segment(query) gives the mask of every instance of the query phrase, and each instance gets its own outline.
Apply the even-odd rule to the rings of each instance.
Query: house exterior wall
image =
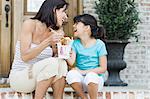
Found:
[[[128,85],[139,86],[150,86],[150,66],[150,0],[134,0],[137,2],[138,6],[137,8],[139,12],[139,16],[141,20],[141,22],[138,26],[138,27],[137,31],[139,35],[138,42],[135,42],[135,41],[131,39],[132,42],[127,45],[125,49],[125,51],[124,60],[125,60],[127,64],[127,68],[123,70],[120,72],[121,78],[123,81],[128,83]],[[94,2],[97,0],[83,0],[83,11],[84,13],[88,13],[93,15],[97,18],[98,18],[96,14],[95,15]],[[107,77],[107,72],[106,75],[105,80]]]

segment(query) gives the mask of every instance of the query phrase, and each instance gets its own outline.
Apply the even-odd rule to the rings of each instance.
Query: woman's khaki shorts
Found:
[[[36,86],[36,83],[39,81],[45,80],[55,76],[55,78],[53,82],[54,82],[59,79],[63,76],[66,76],[67,72],[67,65],[65,60],[56,58],[49,58],[42,60],[38,62],[31,66],[29,66],[25,69],[21,71],[16,71],[14,74],[14,72],[10,74],[10,84],[11,88],[19,92],[23,92],[28,93],[34,91]]]

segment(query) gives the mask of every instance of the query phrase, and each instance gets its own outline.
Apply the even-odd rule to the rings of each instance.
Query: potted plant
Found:
[[[127,44],[129,43],[128,40],[132,37],[138,38],[137,37],[137,33],[135,33],[136,28],[137,30],[137,25],[139,22],[138,12],[136,6],[136,2],[135,4],[134,0],[98,0],[95,4],[96,13],[97,13],[99,19],[99,23],[103,25],[105,27],[106,31],[107,40],[106,41],[106,45],[108,52],[108,78],[105,83],[106,86],[126,86],[127,84],[125,83],[120,79],[119,72],[125,68],[126,68],[126,64],[123,60],[124,49]]]

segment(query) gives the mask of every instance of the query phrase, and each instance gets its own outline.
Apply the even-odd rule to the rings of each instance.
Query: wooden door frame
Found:
[[[8,76],[10,69],[10,65],[11,61],[10,63],[11,51],[11,0],[9,1],[3,0],[1,5],[2,5],[1,14],[2,15],[1,17],[2,21],[1,19],[1,25],[0,29],[1,27],[0,42],[0,65],[1,63],[0,70],[0,76],[7,77],[8,77]],[[6,25],[6,17],[5,6],[7,3],[10,7],[10,11],[7,13],[9,13],[8,20],[8,25],[9,23],[8,27],[4,26]]]

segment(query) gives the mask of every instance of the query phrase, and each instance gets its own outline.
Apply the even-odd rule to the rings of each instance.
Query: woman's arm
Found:
[[[34,48],[30,48],[31,46],[33,36],[32,36],[34,31],[35,31],[36,26],[34,21],[32,20],[28,20],[23,23],[23,27],[22,29],[20,41],[21,41],[21,56],[22,60],[26,62],[34,58],[41,53],[44,49],[50,45],[54,45],[55,44],[60,40],[60,36],[58,34],[54,33],[53,33],[43,41],[37,46]]]
[[[100,63],[100,67],[94,68],[96,69],[84,70],[80,70],[77,68],[76,68],[80,73],[84,75],[90,72],[94,72],[98,74],[103,74],[107,69],[107,57],[105,56],[103,56],[99,58]]]

